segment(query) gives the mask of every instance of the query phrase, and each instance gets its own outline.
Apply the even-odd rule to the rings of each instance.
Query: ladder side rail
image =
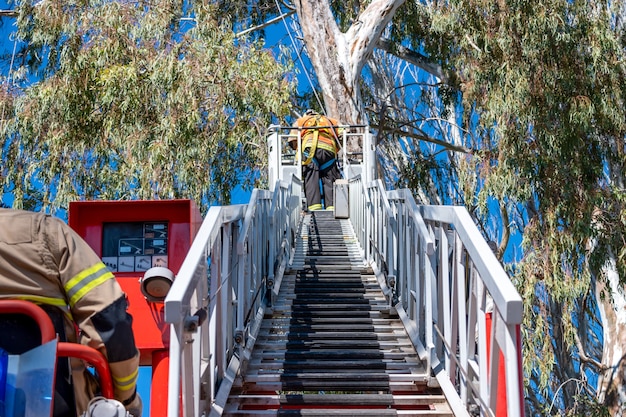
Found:
[[[291,190],[289,184],[283,181],[278,181],[275,186],[274,194],[271,203],[269,218],[268,242],[269,246],[268,260],[276,259],[272,265],[267,264],[266,279],[266,287],[267,291],[266,298],[269,305],[272,305],[271,290],[274,288],[277,265],[280,265],[285,258],[285,254],[290,254],[291,245],[292,243],[289,238],[293,226],[291,222],[292,217],[288,207],[291,195]]]
[[[253,314],[263,305],[265,297],[270,259],[270,252],[272,245],[269,238],[271,225],[270,208],[273,200],[271,192],[263,190],[255,190],[259,194],[255,200],[251,200],[256,208],[250,218],[250,228],[245,230],[245,224],[237,244],[239,257],[239,261],[246,272],[242,276],[244,283],[242,292],[238,293],[237,305],[243,304],[238,325],[238,330],[235,339],[238,348],[244,346],[247,339]],[[239,250],[245,247],[244,251]],[[247,278],[249,272],[249,280]]]
[[[435,251],[431,254],[424,257],[424,281],[423,302],[425,311],[424,314],[424,343],[428,353],[429,364],[432,368],[437,367],[441,367],[440,358],[435,352],[436,346],[436,324],[434,320],[436,320],[437,296],[436,292],[438,273],[437,271],[440,251],[440,241],[436,239],[437,233],[437,227],[433,227],[429,232],[435,243]],[[445,395],[449,398],[449,394]],[[445,393],[446,389],[443,387]]]
[[[395,270],[394,247],[395,243],[394,238],[397,238],[396,219],[392,206],[387,198],[383,183],[380,179],[368,183],[367,190],[368,197],[371,204],[371,208],[370,217],[374,224],[368,231],[367,242],[371,248],[371,253],[373,262],[381,273],[377,274],[383,281],[379,282],[390,304],[393,303],[395,280]]]
[[[493,348],[493,334],[489,334],[489,330],[487,327],[487,293],[486,288],[475,268],[472,267],[471,272],[474,277],[473,282],[473,288],[475,301],[474,305],[476,309],[474,316],[477,321],[476,327],[477,333],[474,340],[469,342],[477,345],[476,349],[478,353],[478,369],[476,373],[478,377],[478,392],[474,389],[473,395],[476,399],[479,405],[487,411],[489,416],[495,416],[496,406],[496,392],[497,378],[493,373],[498,369],[493,366],[493,355],[490,355],[487,348],[487,343]],[[493,381],[492,385],[489,381]]]
[[[286,191],[286,207],[284,207],[284,213],[288,219],[287,224],[288,222],[287,236],[285,236],[286,242],[286,248],[289,250],[284,254],[290,259],[295,251],[295,246],[296,236],[298,232],[298,227],[300,223],[302,206],[301,201],[301,196],[303,192],[303,181],[298,177],[293,174]]]
[[[495,304],[500,310],[506,323],[521,324],[523,307],[521,297],[498,260],[495,256],[469,214],[464,207],[456,206],[419,206],[423,218],[428,221],[445,223],[453,226],[463,243],[479,274]]]
[[[214,265],[219,264],[219,273],[216,267],[215,281],[212,274],[212,281],[217,282],[215,296],[217,301],[215,313],[216,321],[215,346],[212,350],[212,354],[215,358],[215,366],[208,372],[215,372],[218,384],[222,381],[228,365],[228,353],[233,334],[232,327],[237,325],[237,315],[238,305],[234,303],[239,300],[238,294],[241,289],[236,287],[240,281],[232,278],[239,275],[239,270],[233,271],[231,267],[235,251],[231,244],[234,237],[233,229],[239,221],[222,228],[219,246],[214,248],[212,253],[210,271],[214,270]],[[185,400],[189,400],[190,390],[185,390],[185,385],[189,382],[184,372],[189,372],[188,367],[183,367],[183,389],[182,396],[184,405]],[[185,407],[184,414],[194,416],[198,410]],[[213,291],[208,295],[213,298]]]
[[[497,379],[500,360],[506,364],[506,395],[508,415],[513,416],[523,415],[519,328],[522,310],[521,298],[464,207],[417,206],[409,190],[387,191],[387,196],[397,223],[407,230],[405,234],[393,231],[393,239],[397,238],[410,247],[421,247],[419,239],[423,239],[422,259],[416,259],[420,267],[410,269],[408,260],[402,258],[410,252],[391,241],[391,248],[376,248],[374,262],[382,266],[388,274],[395,273],[397,305],[419,353],[426,351],[434,370],[439,370],[438,379],[453,408],[464,407],[463,414],[477,402],[486,415],[495,415],[498,400]],[[376,225],[370,240],[380,246],[381,237],[376,235],[391,227],[381,222],[380,197],[371,186],[368,190],[372,198],[375,209],[372,216]],[[409,212],[415,212],[415,223],[411,223]],[[473,379],[478,379],[478,389],[469,382]],[[465,385],[459,389],[457,381],[462,381]],[[492,349],[488,352],[486,345],[489,341]],[[491,321],[488,327],[486,322],[488,316]],[[408,277],[408,271],[412,271],[413,277]]]
[[[421,206],[420,210],[425,220],[435,228],[441,228],[439,232],[440,240],[446,244],[437,245],[437,249],[442,252],[438,258],[440,262],[460,260],[459,273],[455,273],[455,264],[450,268],[439,268],[443,273],[439,275],[439,280],[450,281],[437,296],[437,302],[446,319],[432,323],[434,330],[446,345],[446,357],[436,358],[444,365],[449,378],[460,376],[468,384],[463,388],[474,392],[470,393],[460,392],[469,408],[472,398],[477,401],[485,415],[495,415],[497,402],[498,371],[502,355],[505,367],[507,412],[510,417],[524,415],[520,359],[521,351],[519,328],[522,317],[522,299],[464,207],[436,206]],[[459,297],[458,303],[467,303],[468,311],[461,308],[452,308],[449,299],[453,288],[458,288]],[[474,376],[479,376],[478,389],[468,381]],[[460,299],[461,287],[469,288],[471,292]],[[454,345],[457,341],[465,345],[457,355]],[[472,358],[471,351],[478,352],[478,361]],[[490,341],[490,353],[484,346]],[[489,316],[490,326],[485,325]],[[470,346],[475,343],[478,349]]]
[[[185,415],[198,416],[215,402],[221,383],[229,377],[236,351],[245,343],[254,314],[262,305],[267,294],[268,278],[276,266],[277,249],[275,240],[277,235],[287,236],[289,228],[294,228],[294,209],[285,209],[285,205],[293,204],[293,189],[301,190],[301,185],[289,186],[284,182],[277,186],[278,194],[260,190],[253,191],[253,197],[248,205],[213,207],[209,210],[165,301],[165,319],[171,326],[170,365],[168,392],[168,416],[179,416],[181,398]],[[206,394],[206,404],[200,404],[201,395],[197,388],[202,385]],[[203,321],[201,311],[205,311],[208,319]],[[289,244],[280,244],[284,251]],[[210,278],[210,297],[207,292]],[[282,225],[277,230],[271,226]]]
[[[368,260],[370,255],[369,246],[367,242],[368,217],[366,213],[369,202],[368,195],[365,188],[363,177],[360,174],[348,180],[349,216],[351,225],[359,242],[361,253],[364,259]]]
[[[454,377],[450,371],[451,355],[451,347],[448,343],[450,335],[451,320],[450,317],[451,303],[450,284],[450,266],[449,255],[450,251],[449,238],[450,232],[448,228],[441,226],[437,228],[437,238],[441,249],[438,253],[437,260],[437,282],[435,302],[437,307],[435,311],[434,323],[437,323],[434,327],[437,333],[436,342],[436,355],[443,360],[444,366],[452,380]]]
[[[455,287],[455,294],[454,303],[456,310],[452,317],[455,322],[451,324],[456,333],[453,337],[453,342],[456,342],[459,364],[452,363],[452,367],[450,371],[451,375],[457,375],[457,383],[460,389],[460,396],[463,403],[468,404],[468,386],[471,382],[471,378],[466,370],[468,369],[470,355],[468,345],[469,344],[467,312],[468,305],[467,300],[468,299],[467,292],[468,287],[466,276],[467,271],[462,250],[462,242],[456,234],[454,237],[453,266],[453,284]],[[452,352],[455,348],[453,345]],[[458,376],[457,373],[457,365],[458,367]]]
[[[237,325],[239,293],[237,289],[241,290],[239,277],[244,269],[237,261],[237,251],[232,242],[237,240],[238,232],[242,219],[240,218],[222,226],[218,240],[212,245],[209,270],[211,279],[210,300],[210,322],[213,331],[209,335],[209,346],[210,364],[199,377],[203,380],[208,376],[214,383],[210,396],[215,398],[215,388],[221,384],[227,371]],[[202,411],[204,407],[191,409],[185,406],[183,414],[193,416]],[[190,372],[189,368],[183,368],[183,389],[189,381],[185,376],[185,372]],[[182,390],[183,405],[185,405],[185,398],[192,393],[188,390]],[[192,340],[204,338],[201,332]],[[198,372],[194,367],[191,372]]]
[[[396,216],[389,201],[386,197],[385,189],[381,180],[376,180],[372,189],[376,190],[376,194],[379,205],[379,219],[381,220],[379,224],[379,240],[378,247],[381,252],[381,256],[386,269],[387,279],[391,274],[394,281],[396,272],[395,267],[394,238],[397,234]]]
[[[412,249],[408,246],[406,242],[410,242],[414,235],[413,233],[415,226],[412,221],[410,213],[407,209],[406,204],[401,204],[399,207],[402,213],[403,224],[400,228],[403,234],[399,242],[398,248],[401,253],[401,261],[399,265],[398,280],[399,284],[398,289],[400,296],[406,295],[408,297],[410,295],[409,291],[410,285],[409,283],[412,270],[411,267]],[[419,246],[418,242],[413,241],[413,242]]]
[[[411,193],[407,190],[393,190],[387,192],[387,199],[397,205],[404,213],[404,226],[406,233],[402,240],[401,247],[406,252],[406,256],[404,272],[398,278],[399,288],[406,288],[399,292],[398,299],[407,319],[411,322],[414,343],[421,354],[423,360],[430,362],[430,357],[424,353],[426,346],[435,346],[432,337],[427,337],[427,327],[425,323],[431,322],[433,294],[428,289],[432,282],[430,262],[430,257],[435,254],[435,242],[433,238],[433,232],[429,230],[421,216]]]
[[[480,384],[481,378],[481,368],[480,361],[486,357],[486,353],[482,353],[482,349],[486,349],[486,343],[477,343],[477,341],[487,333],[483,328],[486,324],[484,315],[481,308],[482,304],[482,283],[479,278],[475,268],[473,268],[471,259],[467,259],[466,254],[464,254],[464,262],[466,270],[466,278],[464,281],[467,288],[467,324],[466,329],[467,333],[467,337],[462,339],[461,344],[465,344],[467,348],[467,356],[466,361],[461,361],[460,368],[467,381],[477,380]],[[468,401],[475,402],[474,398],[477,397],[476,390],[471,389],[472,387],[468,385]],[[459,251],[463,253],[463,246],[461,242]]]
[[[262,224],[258,227],[262,230],[263,236],[257,245],[268,244],[268,250],[259,261],[265,269],[264,276],[266,294],[264,298],[266,305],[272,305],[272,296],[276,281],[276,275],[281,265],[289,259],[296,238],[295,233],[300,217],[300,194],[302,190],[302,182],[297,176],[292,176],[291,182],[277,181],[274,190],[270,203],[267,207],[268,212],[266,216],[268,220],[264,228]]]
[[[396,304],[398,300],[398,296],[405,293],[402,289],[405,280],[403,274],[404,251],[403,247],[405,229],[407,225],[405,221],[405,213],[404,204],[400,201],[392,200],[387,198],[392,209],[394,221],[393,233],[391,237],[392,245],[390,253],[391,259],[391,270],[393,289],[394,293],[390,307]]]
[[[370,221],[370,227],[367,228],[366,243],[369,247],[370,251],[370,261],[376,265],[379,265],[381,270],[384,270],[381,260],[381,255],[378,249],[378,241],[381,228],[379,224],[381,220],[380,209],[380,200],[377,196],[377,189],[369,184],[366,187],[366,193],[370,203],[368,207],[368,214]]]
[[[266,196],[261,207],[261,215],[256,217],[256,222],[254,243],[255,259],[253,267],[255,268],[256,272],[254,287],[248,290],[255,293],[250,300],[252,301],[246,313],[248,316],[246,319],[246,338],[249,336],[253,314],[266,306],[266,297],[268,294],[267,290],[270,285],[270,275],[273,276],[276,269],[277,249],[277,245],[280,240],[276,229],[278,225],[287,223],[282,216],[283,211],[279,209],[285,200],[283,189],[277,183],[276,188],[278,191],[273,193],[265,192]]]
[[[259,319],[258,311],[264,309],[267,293],[269,263],[272,246],[269,236],[272,222],[269,217],[277,196],[269,191],[254,189],[241,228],[237,235],[233,234],[224,244],[223,254],[228,254],[236,247],[236,255],[228,256],[230,260],[229,271],[230,276],[224,276],[220,283],[223,291],[230,295],[221,297],[227,301],[222,305],[221,323],[226,327],[222,335],[217,335],[223,342],[216,354],[226,361],[210,372],[217,372],[219,386],[212,387],[216,392],[214,402],[208,405],[213,410],[222,410],[235,375],[241,365],[242,355],[237,353],[243,350],[255,327],[255,321]]]
[[[257,190],[253,193],[237,244],[238,266],[233,265],[232,271],[239,271],[239,281],[237,287],[242,289],[238,292],[234,301],[238,308],[244,303],[244,308],[239,310],[239,326],[233,337],[228,336],[227,340],[233,342],[226,348],[229,355],[228,368],[219,384],[214,400],[210,405],[210,416],[218,416],[223,412],[233,383],[242,366],[250,357],[266,308],[271,306],[275,282],[268,277],[274,277],[280,268],[284,269],[289,254],[284,251],[290,246],[281,242],[279,250],[277,243],[283,239],[289,229],[294,227],[295,213],[300,214],[300,205],[299,196],[301,184],[295,176],[291,184],[281,181],[277,182],[274,193],[263,190]],[[294,196],[294,189],[298,196]],[[295,242],[295,237],[290,245]]]
[[[214,207],[209,210],[172,286],[165,301],[165,321],[170,324],[170,354],[168,392],[168,416],[179,416],[181,394],[186,412],[190,410],[188,415],[198,415],[200,408],[199,398],[193,396],[193,379],[198,379],[199,375],[194,376],[194,372],[200,374],[200,369],[186,369],[182,364],[189,363],[188,358],[194,351],[192,344],[201,343],[201,337],[193,337],[194,333],[207,334],[211,333],[209,348],[210,352],[203,352],[203,360],[208,358],[215,365],[215,335],[220,331],[215,321],[216,308],[219,304],[215,296],[210,299],[207,294],[197,289],[207,288],[207,283],[210,261],[214,266],[211,272],[211,291],[219,287],[219,250],[221,246],[218,241],[222,236],[222,229],[243,218],[246,206],[232,206],[227,208]],[[193,311],[196,300],[200,300],[202,308]],[[209,316],[210,320],[201,320],[204,314]],[[179,392],[182,385],[185,391]]]

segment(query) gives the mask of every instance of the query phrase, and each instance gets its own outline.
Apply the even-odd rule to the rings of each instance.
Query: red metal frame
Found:
[[[56,339],[56,333],[52,321],[46,312],[41,308],[35,304],[24,300],[11,300],[0,300],[0,314],[21,314],[31,317],[39,325],[42,339],[41,345]]]
[[[501,349],[500,351],[497,386],[496,403],[496,408],[495,413],[496,417],[508,417],[507,400],[505,359]],[[521,332],[520,327],[518,324],[516,327],[518,359],[518,365],[520,384],[520,399],[523,399],[522,362],[521,354],[522,350],[521,345]],[[486,342],[487,356],[491,355],[491,335],[493,319],[493,313],[488,311],[485,315],[487,332],[488,332]],[[524,406],[523,401],[520,405],[520,415],[524,415]]]
[[[71,202],[69,208],[69,225],[85,240],[98,256],[103,257],[103,236],[104,224],[119,222],[168,222],[168,238],[167,247],[168,267],[176,276],[202,223],[202,216],[194,202],[187,199],[170,200],[97,201],[81,201]],[[164,303],[148,302],[141,290],[139,282],[145,272],[114,272],[115,277],[126,295],[129,303],[128,312],[133,316],[133,330],[137,347],[140,352],[140,365],[152,367],[152,376],[150,390],[150,417],[165,417],[167,412],[167,396],[169,373],[169,326],[164,319]]]
[[[102,394],[105,398],[113,399],[114,397],[113,381],[108,363],[102,353],[90,347],[75,343],[59,342],[57,346],[57,356],[78,358],[85,361],[94,367],[100,380],[100,387]]]
[[[75,343],[59,342],[57,345],[57,356],[64,357],[71,357],[81,359],[94,366],[98,375],[103,397],[114,399],[114,394],[112,378],[108,363],[102,353],[90,347]],[[49,342],[57,338],[53,323],[47,313],[37,305],[31,302],[23,300],[0,300],[0,314],[21,314],[31,317],[39,326],[42,338],[42,344]]]
[[[167,247],[168,267],[176,276],[186,256],[194,237],[202,222],[201,214],[192,200],[179,199],[173,200],[93,201],[81,201],[71,202],[69,208],[69,225],[85,240],[98,256],[102,257],[103,224],[114,222],[146,222],[155,221],[168,223],[168,240]],[[114,272],[115,277],[125,293],[129,302],[128,312],[133,316],[133,327],[136,345],[140,352],[140,365],[145,366],[154,366],[155,356],[161,357],[160,351],[169,349],[169,328],[164,319],[164,304],[148,302],[141,290],[139,281],[144,272]]]

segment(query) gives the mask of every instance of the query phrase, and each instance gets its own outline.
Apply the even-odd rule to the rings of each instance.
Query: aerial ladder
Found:
[[[523,301],[464,207],[418,205],[408,189],[388,190],[376,176],[374,146],[368,126],[342,126],[343,150],[350,140],[361,144],[359,153],[342,152],[340,164],[345,177],[335,183],[335,211],[304,211],[300,161],[286,145],[288,137],[296,134],[292,127],[272,126],[267,132],[269,189],[254,189],[247,204],[211,207],[203,219],[192,201],[77,202],[70,206],[70,223],[114,271],[128,297],[142,363],[151,372],[147,399],[150,417],[291,415],[346,416],[428,415],[435,416],[524,416],[520,331]]]
[[[454,416],[524,416],[520,327],[523,301],[465,208],[417,205],[409,190],[387,190],[375,175],[375,150],[368,126],[343,126],[343,150],[352,134],[362,146],[362,153],[342,155],[344,179],[335,184],[335,211],[303,213],[299,160],[286,151],[287,136],[295,134],[289,127],[273,126],[267,135],[270,190],[254,190],[248,205],[211,207],[165,300],[165,319],[171,327],[168,416],[279,415],[446,415],[446,409]],[[282,345],[299,346],[292,354],[308,352],[309,358],[320,358],[316,366],[326,372],[320,352],[333,343],[326,339],[309,339],[313,318],[328,314],[323,301],[333,302],[339,286],[362,285],[375,291],[374,282],[383,298],[367,295],[366,314],[381,326],[403,323],[398,340],[408,339],[419,363],[407,373],[388,373],[383,386],[341,383],[327,387],[310,382],[320,374],[290,369],[289,350],[278,351]],[[415,406],[418,391],[440,393],[446,399],[443,407],[432,401],[424,411]],[[343,347],[345,362],[354,362],[363,351],[356,342]],[[323,286],[329,291],[303,307],[298,290],[309,296]],[[334,255],[349,263],[346,270],[321,265]],[[371,373],[380,378],[381,374],[364,368],[355,378],[365,380]],[[345,368],[337,363],[339,381],[346,376]],[[206,311],[206,320],[196,321],[197,311]],[[309,327],[295,325],[300,314],[301,325],[308,314]],[[378,338],[381,351],[393,350]],[[331,337],[328,332],[315,332],[318,337]],[[396,391],[388,389],[391,383],[401,386]],[[410,349],[404,350],[407,357],[413,357]],[[358,320],[352,317],[356,329]]]

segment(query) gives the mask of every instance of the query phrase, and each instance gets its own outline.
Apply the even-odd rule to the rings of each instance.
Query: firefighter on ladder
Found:
[[[294,123],[293,127],[297,127],[300,132],[302,150],[301,154],[302,162],[302,171],[308,210],[334,209],[334,200],[333,189],[335,180],[342,178],[337,163],[337,157],[340,147],[339,135],[341,131],[338,120],[319,114],[312,110],[308,111]],[[288,142],[292,149],[297,150],[297,135],[291,135]],[[322,200],[320,188],[320,179],[324,194],[324,208],[322,204]]]
[[[115,278],[85,241],[60,219],[41,213],[0,208],[0,299],[19,299],[33,302],[41,306],[51,318],[61,341],[78,342],[101,351],[107,359],[112,373],[115,396],[134,417],[140,417],[142,412],[142,402],[136,391],[138,373],[139,355],[132,330],[132,318],[127,312],[127,300]],[[68,362],[60,358],[57,363],[57,376],[55,384],[54,416],[79,416],[87,411],[89,401],[97,394],[97,383],[81,361],[75,359]],[[20,354],[33,348],[41,342],[37,335],[30,337],[21,328],[29,325],[23,318],[13,317],[8,319],[3,317],[0,321],[0,347],[12,354]]]

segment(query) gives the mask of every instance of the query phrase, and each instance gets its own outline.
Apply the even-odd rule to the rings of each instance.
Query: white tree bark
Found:
[[[609,406],[612,416],[622,416],[626,410],[626,364],[624,350],[626,346],[626,294],[623,286],[619,281],[619,277],[615,267],[615,262],[613,258],[603,270],[606,280],[598,282],[596,286],[596,296],[603,326],[603,344],[602,365],[608,370],[599,375],[597,391],[599,401]]]
[[[346,124],[367,124],[367,116],[363,110],[359,82],[362,68],[371,55],[384,30],[392,19],[397,9],[403,4],[405,0],[373,0],[346,33],[342,33],[337,25],[327,0],[297,0],[294,2],[303,33],[304,43],[321,88],[327,115],[334,117]],[[348,152],[358,151],[360,147],[358,143],[347,143]]]

